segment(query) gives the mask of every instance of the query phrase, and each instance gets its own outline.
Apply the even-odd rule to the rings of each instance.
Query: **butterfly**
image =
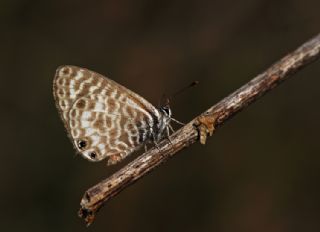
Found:
[[[161,107],[157,108],[139,95],[110,79],[97,73],[84,68],[73,66],[62,66],[57,69],[53,83],[53,92],[55,103],[68,134],[68,136],[77,152],[90,161],[100,161],[108,157],[108,165],[117,163],[138,149],[150,142],[157,144],[165,135],[169,136],[169,129],[172,129],[170,123],[173,118],[168,102]]]

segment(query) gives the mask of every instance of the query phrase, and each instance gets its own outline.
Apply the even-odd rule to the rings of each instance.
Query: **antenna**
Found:
[[[200,81],[193,81],[193,82],[177,91],[169,96],[169,98],[176,96],[180,94],[186,90],[195,86],[200,83],[198,82]]]
[[[198,82],[200,81],[193,81],[193,82],[177,91],[168,96],[169,95],[163,94],[160,100],[158,105],[160,106],[158,107],[163,106],[168,106],[170,101],[170,99],[171,99],[176,96],[182,93],[186,90],[195,86],[200,83]]]

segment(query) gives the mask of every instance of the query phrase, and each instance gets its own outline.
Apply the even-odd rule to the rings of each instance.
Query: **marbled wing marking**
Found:
[[[82,96],[86,96],[98,92],[102,92],[107,89],[108,85],[102,86],[104,80],[100,78],[93,77],[95,73],[93,73],[88,70],[73,66],[62,66],[57,69],[55,77],[53,83],[53,92],[56,104],[59,111],[63,120],[67,124],[68,122],[68,115],[71,108],[74,102],[75,101]],[[93,86],[96,88],[91,88]],[[67,130],[68,126],[66,124]]]
[[[86,158],[92,161],[97,161],[107,157],[109,158],[109,163],[116,163],[135,150],[148,140],[155,131],[158,126],[160,114],[156,108],[142,97],[119,84],[99,74],[86,69],[73,66],[65,66],[58,68],[54,81],[53,89],[57,107],[59,111],[75,147]]]
[[[131,106],[121,101],[116,101],[109,96],[104,99],[100,96],[91,96],[89,97],[83,97],[74,102],[69,114],[69,123],[72,137],[75,146],[78,151],[89,160],[98,161],[108,157],[110,165],[111,164],[118,162],[143,145],[149,137],[150,133],[150,122],[144,119],[149,119],[149,116],[142,114],[144,113],[131,108]],[[87,146],[83,148],[78,148],[79,141],[86,141]],[[96,155],[94,159],[89,155],[94,151]]]

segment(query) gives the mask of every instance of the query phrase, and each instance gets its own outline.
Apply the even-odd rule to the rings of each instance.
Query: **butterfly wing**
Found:
[[[134,151],[141,147],[152,135],[154,126],[159,120],[160,116],[158,110],[151,104],[140,96],[117,83],[97,73],[86,69],[73,66],[63,66],[58,68],[54,80],[53,89],[56,105],[67,130],[69,136],[76,150],[86,158],[92,161],[99,161],[107,157],[109,158],[108,163],[111,164],[118,162]]]

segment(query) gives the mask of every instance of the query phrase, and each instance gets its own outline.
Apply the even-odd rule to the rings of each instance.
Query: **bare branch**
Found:
[[[81,201],[81,207],[79,211],[79,216],[85,219],[88,225],[92,223],[96,213],[105,202],[142,177],[163,163],[183,149],[194,143],[199,139],[199,135],[198,131],[200,130],[201,142],[205,143],[207,133],[212,134],[214,127],[220,126],[234,115],[256,100],[270,90],[277,86],[283,81],[290,77],[297,71],[318,58],[320,53],[320,33],[318,35],[294,51],[283,58],[278,62],[227,97],[222,100],[210,108],[198,117],[194,119],[171,136],[171,145],[167,140],[163,140],[159,145],[159,149],[155,148],[148,151],[106,179],[86,191]]]

